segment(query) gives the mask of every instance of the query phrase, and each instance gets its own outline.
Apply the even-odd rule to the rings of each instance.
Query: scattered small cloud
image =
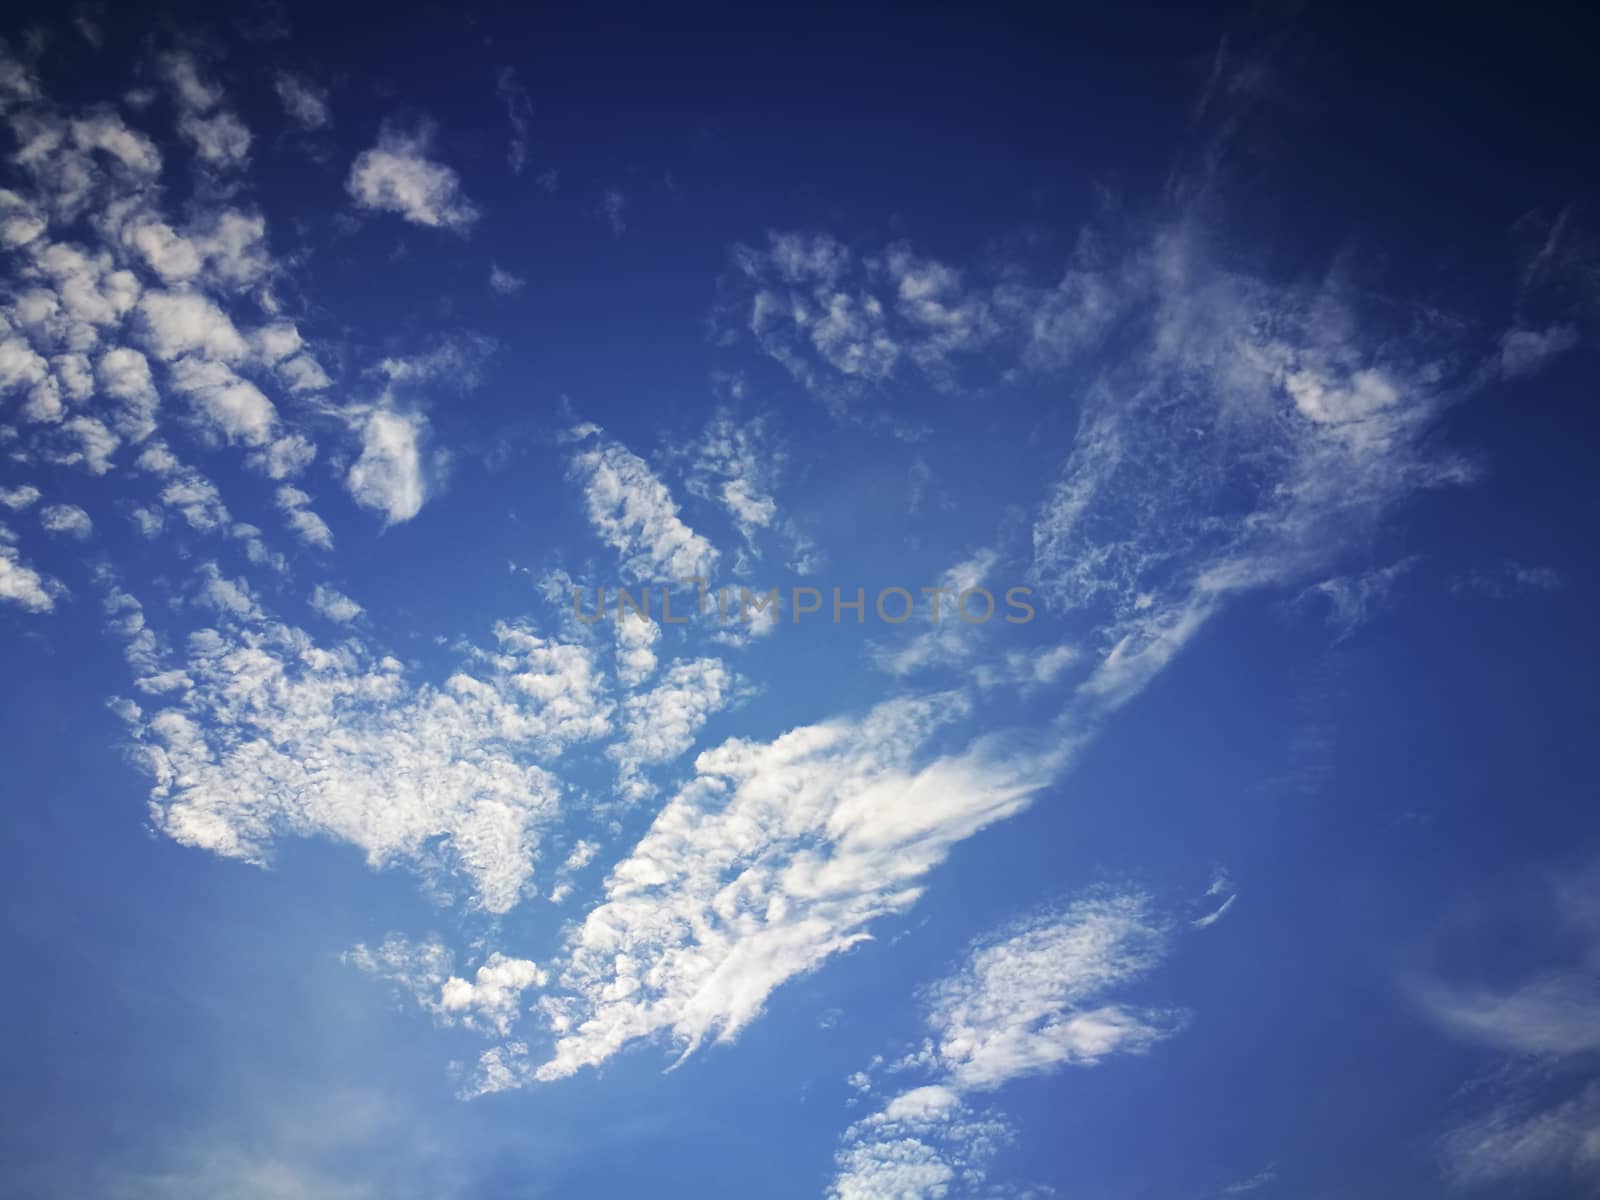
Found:
[[[351,623],[365,611],[361,605],[346,595],[328,586],[319,584],[314,589],[309,599],[311,607],[325,617],[337,623]]]
[[[618,189],[608,189],[602,195],[599,207],[599,213],[607,223],[614,236],[621,238],[627,227],[625,214],[628,203],[627,197]]]
[[[412,224],[466,234],[479,217],[478,209],[463,193],[459,177],[452,168],[428,158],[433,131],[426,125],[410,133],[386,124],[375,147],[362,152],[353,163],[347,181],[347,191],[362,209],[395,213]]]
[[[281,69],[274,77],[274,88],[287,116],[302,130],[310,131],[328,127],[332,122],[327,91],[304,76]]]
[[[498,264],[491,263],[489,278],[489,285],[492,290],[502,295],[511,295],[517,293],[526,286],[527,280],[517,276],[509,271],[501,268]]]
[[[58,503],[45,505],[39,512],[41,526],[49,533],[79,540],[87,539],[93,531],[93,523],[88,513],[82,508],[75,505]]]
[[[515,71],[509,67],[501,69],[496,81],[496,89],[505,107],[512,130],[512,135],[507,147],[507,166],[513,174],[521,175],[526,165],[528,156],[528,136],[532,118],[532,105],[526,90],[517,80]]]

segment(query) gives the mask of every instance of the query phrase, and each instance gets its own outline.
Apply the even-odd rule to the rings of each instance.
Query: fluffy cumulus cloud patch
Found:
[[[399,215],[409,223],[465,233],[478,218],[479,212],[463,192],[458,174],[450,166],[428,159],[431,138],[426,130],[406,134],[393,127],[384,127],[375,146],[362,152],[352,164],[346,183],[347,191],[360,207]]]
[[[390,523],[407,521],[419,512],[426,497],[428,484],[423,454],[419,443],[426,429],[425,421],[415,414],[379,410],[367,415],[361,427],[361,451],[346,475],[346,484],[356,503],[380,513]]]

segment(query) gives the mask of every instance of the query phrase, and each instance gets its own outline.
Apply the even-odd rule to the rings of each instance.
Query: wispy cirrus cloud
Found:
[[[528,154],[528,139],[532,116],[532,105],[526,89],[519,83],[514,69],[506,67],[496,76],[496,90],[505,108],[512,132],[507,148],[507,166],[514,175],[520,175],[526,167]]]
[[[1600,871],[1591,867],[1552,878],[1537,934],[1547,939],[1553,932],[1578,949],[1576,960],[1530,974],[1515,982],[1466,984],[1410,969],[1402,977],[1405,988],[1422,1013],[1445,1035],[1511,1057],[1468,1091],[1477,1110],[1440,1140],[1441,1165],[1447,1180],[1470,1187],[1524,1185],[1539,1178],[1577,1180],[1591,1178],[1600,1161],[1600,1088],[1591,1082],[1600,1051]]]

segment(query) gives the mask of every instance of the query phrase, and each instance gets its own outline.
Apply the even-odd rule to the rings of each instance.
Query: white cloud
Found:
[[[989,1090],[1020,1076],[1053,1070],[1064,1065],[1091,1065],[1112,1053],[1140,1052],[1172,1032],[1176,1022],[1170,1014],[1148,1013],[1098,1001],[1106,991],[1144,975],[1165,957],[1169,936],[1164,924],[1153,917],[1147,897],[1128,895],[1080,899],[1064,913],[1043,916],[974,951],[962,972],[933,988],[929,1016],[939,1062],[953,1084],[963,1090]]]
[[[496,951],[476,971],[473,981],[452,977],[445,982],[440,996],[443,1010],[463,1013],[463,1020],[475,1026],[491,1029],[500,1036],[505,1037],[517,1018],[520,994],[527,988],[546,984],[547,975],[530,960],[509,958]]]
[[[0,525],[0,601],[16,604],[28,611],[39,613],[52,611],[57,597],[65,591],[57,582],[43,575],[23,561],[15,545],[15,535],[5,525]]]
[[[142,451],[137,461],[139,468],[164,478],[160,502],[178,510],[189,526],[199,532],[208,533],[227,526],[230,522],[229,514],[215,486],[195,469],[181,463],[164,442],[152,441]]]
[[[1555,927],[1573,934],[1581,947],[1582,962],[1572,967],[1542,971],[1515,985],[1496,987],[1451,985],[1437,979],[1423,978],[1411,981],[1413,995],[1426,1014],[1448,1034],[1504,1051],[1533,1055],[1567,1056],[1600,1051],[1600,978],[1593,968],[1600,963],[1600,866],[1553,879],[1551,897]]]
[[[275,370],[279,378],[291,392],[296,394],[319,391],[328,387],[332,381],[319,362],[308,354],[299,354],[275,364]]]
[[[427,159],[430,138],[426,130],[407,135],[391,127],[385,127],[375,148],[362,152],[353,163],[347,182],[348,193],[364,208],[397,213],[410,223],[465,233],[478,218],[478,211],[462,192],[458,175],[452,168]]]
[[[252,454],[248,460],[253,467],[274,480],[296,477],[314,460],[317,452],[315,445],[306,437],[298,433],[285,435],[275,439],[265,448]]]
[[[1517,328],[1507,331],[1500,343],[1499,368],[1506,379],[1527,377],[1540,371],[1547,362],[1577,345],[1581,339],[1575,326],[1562,324],[1539,330]]]
[[[142,536],[148,539],[156,537],[165,527],[164,512],[158,507],[135,506],[128,511],[128,517]]]
[[[107,349],[96,362],[96,374],[99,387],[107,395],[120,402],[112,419],[119,433],[131,441],[142,441],[155,431],[160,401],[145,356],[136,350],[123,347]]]
[[[1014,1140],[1014,1130],[992,1114],[976,1115],[949,1088],[924,1087],[902,1094],[877,1113],[849,1127],[835,1161],[836,1172],[827,1192],[828,1200],[940,1200],[949,1196],[982,1194],[988,1165],[999,1148]]]
[[[276,502],[290,527],[305,544],[330,551],[334,543],[332,532],[324,520],[310,509],[311,497],[303,491],[290,485],[282,485],[276,491]]]
[[[1214,902],[1220,898],[1220,903],[1209,912],[1191,921],[1191,927],[1199,929],[1210,928],[1223,918],[1233,907],[1237,899],[1238,893],[1227,871],[1219,868],[1214,875],[1212,881],[1205,894],[1206,898]]]
[[[843,417],[850,405],[903,373],[905,365],[938,388],[955,388],[965,366],[982,362],[982,354],[1006,333],[1014,343],[1022,339],[1023,314],[1005,312],[1002,286],[968,285],[958,270],[916,253],[908,243],[897,242],[874,254],[860,255],[826,233],[770,232],[765,247],[739,246],[735,254],[737,307],[725,314],[753,337],[760,348]]]
[[[520,1016],[522,992],[544,986],[547,975],[533,960],[511,958],[499,952],[491,952],[469,980],[453,973],[453,955],[437,940],[414,945],[392,934],[375,950],[360,943],[347,952],[344,959],[362,970],[406,987],[421,1007],[445,1024],[459,1024],[478,1031],[506,1037]]]
[[[104,44],[104,31],[102,25],[89,14],[80,10],[74,14],[72,21],[73,26],[91,47],[98,51]]]
[[[1220,1191],[1222,1196],[1233,1196],[1251,1193],[1274,1182],[1278,1179],[1278,1173],[1275,1167],[1269,1166],[1250,1177],[1226,1186]]]
[[[152,215],[123,227],[120,241],[138,252],[148,267],[168,286],[182,287],[196,283],[232,292],[260,282],[275,270],[266,239],[266,223],[263,217],[228,207],[207,212],[182,233]]]
[[[250,446],[264,446],[274,439],[278,425],[277,409],[256,385],[240,376],[224,363],[186,355],[170,365],[170,377],[174,387],[189,398],[196,414],[210,431],[231,443],[243,443]]]
[[[314,589],[309,599],[311,607],[330,620],[340,623],[348,623],[354,620],[364,612],[363,607],[351,598],[332,588],[319,584]]]
[[[603,1061],[632,1041],[667,1032],[689,1053],[709,1036],[728,1042],[756,1017],[772,989],[866,939],[871,921],[908,907],[920,896],[928,873],[957,841],[1020,810],[1060,766],[1060,746],[1041,749],[999,739],[983,739],[960,752],[930,759],[920,750],[936,730],[971,711],[960,695],[946,694],[883,703],[861,718],[797,728],[767,744],[734,740],[698,755],[693,779],[666,805],[630,855],[610,871],[603,901],[571,935],[559,979],[567,995],[548,995],[540,1004],[558,1037],[553,1054],[531,1077],[554,1080]]]
[[[280,553],[269,548],[262,537],[262,531],[257,527],[245,522],[237,522],[227,532],[227,537],[244,542],[246,558],[253,564],[266,566],[276,572],[282,573],[288,570],[288,560]]]
[[[65,419],[42,435],[35,444],[45,460],[64,465],[80,465],[92,475],[104,475],[110,470],[114,453],[120,444],[120,439],[97,419],[82,414]]]
[[[209,166],[225,168],[240,167],[248,161],[252,137],[235,113],[221,107],[224,97],[221,87],[208,78],[194,55],[183,51],[173,51],[160,56],[158,66],[179,108],[178,131],[192,146],[198,159]]]
[[[39,512],[41,525],[47,532],[80,540],[86,539],[92,534],[93,524],[88,513],[79,506],[59,503],[45,505]]]
[[[617,443],[603,441],[572,456],[572,473],[583,485],[590,523],[602,539],[618,552],[623,571],[636,581],[673,581],[694,576],[709,578],[718,554],[708,541],[684,524],[668,489],[642,459]]]
[[[282,69],[274,75],[274,88],[287,116],[304,131],[323,128],[331,124],[331,116],[327,100],[327,91],[303,76]]]
[[[292,321],[279,319],[262,326],[251,335],[260,358],[269,363],[277,363],[299,351],[305,345],[297,327]]]
[[[491,262],[489,278],[489,286],[496,292],[502,295],[511,295],[521,290],[527,283],[526,279],[519,277]]]
[[[616,669],[619,682],[626,688],[636,687],[654,672],[658,661],[653,647],[659,639],[661,627],[656,621],[629,612],[625,615],[619,613],[612,623],[616,637]]]
[[[773,525],[777,517],[777,505],[772,493],[783,455],[769,447],[769,436],[764,420],[738,420],[729,409],[721,409],[713,416],[698,441],[688,448],[693,457],[688,483],[690,493],[720,504],[728,513],[748,544],[752,542],[757,532]]]
[[[1094,322],[1093,346],[1114,335],[1121,349],[1096,371],[1087,387],[1072,453],[1034,525],[1034,584],[1051,607],[1084,613],[1094,622],[1106,651],[1083,690],[1083,700],[1112,709],[1147,683],[1234,594],[1302,582],[1366,540],[1394,504],[1424,488],[1460,483],[1471,475],[1463,464],[1425,448],[1425,434],[1450,396],[1440,385],[1444,362],[1420,317],[1417,337],[1401,339],[1368,331],[1355,296],[1336,275],[1313,288],[1278,285],[1219,264],[1201,225],[1193,220],[1166,227],[1126,259],[1100,268],[1101,290],[1120,294],[1114,319]],[[1375,592],[1354,582],[1330,583],[1322,592],[1357,619]]]
[[[608,733],[610,708],[590,648],[547,640],[509,624],[496,627],[497,649],[481,652],[440,686],[408,682],[400,663],[347,639],[328,649],[302,630],[266,618],[242,584],[206,570],[202,594],[233,631],[202,629],[190,635],[181,671],[192,684],[181,705],[151,711],[133,728],[139,755],[153,777],[151,808],[154,826],[181,843],[252,862],[264,862],[278,836],[325,836],[357,846],[374,868],[407,861],[444,884],[452,871],[469,880],[478,904],[493,913],[510,910],[532,879],[537,841],[558,810],[560,787],[544,766],[569,745]],[[175,668],[151,660],[152,677]]]
[[[383,358],[372,371],[394,385],[414,384],[442,381],[461,386],[471,386],[478,382],[484,361],[494,346],[490,339],[469,336],[443,338],[430,348],[415,354]]]
[[[1427,976],[1406,979],[1410,993],[1428,1019],[1450,1036],[1514,1057],[1475,1090],[1490,1091],[1488,1107],[1445,1136],[1441,1145],[1446,1175],[1459,1185],[1482,1186],[1545,1176],[1586,1176],[1600,1166],[1600,1087],[1590,1083],[1600,1039],[1600,869],[1592,865],[1586,870],[1552,878],[1550,914],[1541,914],[1539,933],[1558,932],[1563,943],[1577,951],[1578,960],[1531,974],[1519,982],[1496,986],[1455,984]]]
[[[924,1000],[930,1040],[897,1068],[930,1071],[934,1081],[901,1091],[844,1133],[829,1194],[837,1200],[883,1196],[928,1197],[985,1193],[986,1167],[998,1144],[1013,1137],[1010,1128],[991,1113],[979,1118],[969,1107],[969,1095],[994,1090],[1018,1078],[1072,1066],[1092,1066],[1111,1054],[1141,1052],[1179,1027],[1178,1015],[1134,1010],[1105,1000],[1106,992],[1146,975],[1167,954],[1169,925],[1154,915],[1147,896],[1107,893],[1089,895],[1061,910],[1038,913],[976,944],[959,970],[927,989]],[[863,1075],[857,1090],[870,1090],[870,1077]]]
[[[1509,990],[1454,988],[1432,985],[1418,989],[1430,1017],[1451,1034],[1502,1050],[1528,1054],[1570,1055],[1600,1050],[1600,980],[1586,970],[1552,972],[1537,976]]]
[[[223,96],[220,88],[203,74],[200,65],[191,53],[183,51],[173,51],[161,55],[158,61],[159,70],[183,108],[204,111],[221,103]]]
[[[992,655],[973,666],[973,678],[978,685],[986,689],[1002,686],[1011,686],[1026,690],[1053,685],[1072,667],[1080,661],[1082,651],[1073,641],[1066,641],[1025,650],[1009,650],[997,656]]]
[[[1504,1102],[1447,1135],[1441,1144],[1446,1177],[1457,1185],[1478,1188],[1514,1186],[1515,1182],[1540,1177],[1567,1177],[1575,1187],[1600,1171],[1600,1084],[1588,1084],[1569,1097],[1543,1107],[1523,1096]]]
[[[11,337],[0,341],[0,388],[9,391],[37,385],[47,378],[49,370],[47,361],[33,350],[23,338]]]
[[[128,128],[115,113],[100,111],[71,122],[73,141],[80,150],[101,150],[137,176],[153,177],[159,173],[162,161],[158,150],[149,138]]]
[[[229,578],[223,575],[215,562],[203,563],[198,572],[201,580],[197,598],[201,604],[212,609],[223,619],[243,623],[257,623],[265,618],[255,593],[246,580]]]
[[[941,594],[926,597],[913,595],[916,606],[913,623],[928,627],[912,634],[896,645],[878,644],[872,648],[874,664],[891,675],[904,676],[934,667],[951,665],[970,660],[980,649],[981,628],[963,620],[959,612],[963,593],[982,587],[992,574],[999,560],[998,553],[985,547],[943,572],[936,586]],[[934,620],[933,607],[939,605],[938,620]]]
[[[1525,590],[1553,593],[1565,584],[1562,575],[1552,567],[1527,565],[1514,560],[1506,560],[1491,568],[1477,568],[1466,573],[1452,582],[1452,589],[1459,591],[1467,587],[1493,597],[1502,597],[1514,591]]]
[[[527,163],[527,139],[532,116],[532,106],[525,88],[517,82],[515,71],[508,67],[501,70],[496,81],[497,92],[505,106],[513,134],[508,145],[507,164],[513,174],[521,174]]]
[[[41,494],[37,488],[30,485],[21,485],[13,488],[0,488],[0,505],[12,511],[18,511],[26,508],[37,502],[40,498]]]
[[[179,131],[192,145],[199,159],[212,166],[227,168],[240,168],[248,162],[252,138],[249,131],[234,113],[224,110],[208,116],[186,113],[179,118]]]
[[[575,891],[572,877],[590,865],[597,857],[601,848],[598,842],[587,839],[580,839],[575,845],[556,873],[557,882],[548,899],[554,904],[562,903]]]
[[[411,519],[419,512],[427,496],[428,486],[421,449],[419,443],[427,428],[426,420],[418,414],[379,408],[366,417],[362,430],[362,451],[345,476],[348,490],[357,503],[383,514],[387,524],[396,524]]]
[[[193,291],[150,291],[139,302],[139,311],[144,322],[149,345],[158,358],[169,361],[191,352],[219,362],[236,362],[246,357],[250,348],[227,315],[208,297]]]
[[[1392,592],[1398,582],[1418,562],[1414,556],[1383,567],[1352,575],[1335,576],[1313,585],[1301,593],[1297,602],[1303,604],[1314,597],[1322,597],[1328,604],[1327,621],[1338,629],[1338,640],[1342,640],[1367,620],[1372,608],[1384,602]]]
[[[87,356],[80,353],[58,354],[52,361],[54,372],[62,391],[70,401],[80,403],[91,398],[94,391],[94,380]]]
[[[605,191],[602,196],[599,208],[600,215],[604,218],[615,237],[621,237],[627,228],[625,215],[628,199],[621,191],[613,188]]]
[[[621,707],[621,738],[606,751],[619,766],[621,792],[631,800],[642,799],[654,791],[639,773],[646,767],[672,761],[687,751],[710,715],[727,705],[735,678],[720,660],[703,658],[673,663],[654,688],[625,697]]]
[[[8,189],[0,189],[0,245],[7,249],[16,249],[27,245],[39,237],[47,228],[46,220],[36,207],[23,197]]]

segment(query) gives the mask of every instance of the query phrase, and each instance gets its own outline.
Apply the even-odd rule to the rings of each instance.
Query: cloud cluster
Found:
[[[1059,749],[982,740],[957,753],[928,756],[923,747],[935,731],[968,715],[970,702],[956,693],[888,701],[859,718],[797,728],[766,744],[736,739],[697,756],[694,778],[668,802],[630,854],[610,870],[603,900],[574,930],[560,959],[559,984],[539,1003],[557,1039],[548,1062],[523,1066],[514,1079],[556,1079],[603,1061],[632,1041],[667,1033],[688,1053],[709,1037],[728,1041],[757,1016],[772,989],[869,937],[870,922],[908,907],[921,894],[928,873],[957,841],[1020,810],[1059,767]]]
[[[690,577],[710,578],[718,555],[715,547],[683,522],[671,493],[645,461],[618,443],[605,440],[599,431],[587,426],[576,433],[588,444],[571,455],[571,474],[583,489],[588,518],[597,535],[617,552],[621,569],[630,579],[642,582],[671,582]]]
[[[1001,293],[969,287],[958,270],[916,253],[908,242],[896,242],[878,252],[859,253],[825,232],[771,232],[765,246],[740,245],[734,252],[734,298],[723,318],[742,326],[766,354],[841,415],[892,380],[908,374],[942,388],[956,383],[964,363],[978,358],[1000,339],[1010,302]]]
[[[250,862],[263,862],[277,836],[325,836],[360,847],[373,867],[406,861],[443,883],[452,872],[464,875],[477,903],[490,912],[505,912],[517,903],[532,879],[539,837],[558,814],[562,787],[548,769],[566,747],[610,732],[612,708],[592,650],[505,624],[496,628],[497,643],[439,685],[409,682],[398,660],[372,654],[351,637],[326,647],[303,630],[268,618],[247,586],[208,568],[199,598],[221,618],[219,625],[190,632],[181,662],[163,656],[136,600],[118,587],[108,592],[108,607],[138,675],[135,685],[159,707],[125,706],[139,757],[154,779],[150,812],[156,826],[177,841]],[[312,599],[330,620],[348,621],[352,602],[323,588]]]
[[[778,511],[773,491],[784,455],[770,448],[770,435],[765,421],[759,418],[740,420],[727,408],[716,411],[698,440],[689,449],[693,456],[687,485],[692,494],[719,504],[728,514],[748,544],[752,544],[756,535],[776,523]]]
[[[208,75],[204,66],[194,54],[180,50],[161,55],[158,62],[160,71],[177,106],[179,132],[190,144],[199,163],[206,169],[231,170],[244,167],[249,161],[252,136],[237,115],[225,106],[223,91]]]
[[[994,1146],[1015,1135],[994,1113],[975,1115],[970,1099],[1020,1078],[1072,1066],[1091,1066],[1114,1054],[1142,1053],[1181,1026],[1182,1014],[1133,1008],[1105,999],[1108,992],[1140,979],[1162,961],[1170,945],[1170,924],[1155,914],[1148,896],[1105,892],[1084,897],[1063,909],[1035,914],[975,945],[959,970],[930,987],[925,994],[925,1019],[930,1035],[920,1050],[894,1066],[897,1072],[913,1070],[930,1075],[933,1081],[898,1091],[874,1113],[850,1126],[843,1136],[829,1197],[845,1200],[879,1196],[934,1197],[980,1190]]]
[[[470,980],[454,973],[454,955],[437,939],[415,944],[392,935],[375,949],[359,943],[344,954],[346,961],[368,973],[397,984],[409,991],[417,1004],[443,1024],[461,1026],[505,1038],[521,1015],[521,997],[525,991],[545,985],[546,974],[536,963],[494,952],[487,955]]]
[[[702,658],[674,663],[653,688],[624,697],[620,709],[620,737],[606,752],[619,766],[621,793],[630,800],[642,800],[654,791],[641,773],[646,767],[675,760],[690,748],[707,719],[730,701],[735,677],[719,659]],[[639,624],[633,618],[621,624]]]
[[[446,375],[469,382],[482,345],[463,338],[412,358],[388,358],[364,376],[376,386],[349,386],[334,400],[331,375],[286,309],[283,294],[294,264],[274,257],[264,217],[244,200],[251,138],[229,106],[213,61],[187,49],[155,54],[152,66],[171,97],[202,182],[176,220],[163,191],[163,153],[109,107],[72,112],[50,100],[30,63],[0,54],[6,91],[3,118],[21,147],[13,161],[17,182],[0,192],[0,234],[14,286],[0,303],[0,404],[5,405],[0,433],[13,468],[65,466],[103,477],[130,461],[144,477],[117,505],[151,539],[182,527],[238,541],[252,562],[283,570],[285,557],[268,545],[256,525],[234,519],[212,479],[189,461],[191,454],[242,451],[243,465],[278,482],[276,505],[294,535],[310,547],[331,549],[333,531],[295,480],[316,460],[325,434],[354,446],[333,451],[353,500],[391,524],[413,518],[436,486],[444,457],[430,450],[424,386]],[[277,87],[295,120],[308,127],[325,121],[318,93],[302,80],[284,74]],[[16,601],[40,612],[53,592],[28,574],[19,550],[9,550]],[[398,182],[376,194],[412,203],[413,194]],[[87,511],[72,527],[82,533],[101,518]]]

